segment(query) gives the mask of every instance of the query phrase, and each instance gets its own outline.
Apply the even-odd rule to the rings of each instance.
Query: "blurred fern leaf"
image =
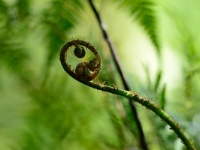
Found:
[[[162,71],[160,69],[157,74],[155,83],[154,88],[154,90],[156,93],[159,87],[162,76]]]
[[[47,63],[46,61],[47,67],[46,65],[47,68],[50,67],[51,63],[57,55],[61,47],[66,41],[69,35],[67,34],[66,34],[73,26],[77,21],[78,19],[77,20],[78,13],[81,7],[81,3],[79,0],[71,1],[66,1],[66,2],[62,0],[55,1],[56,0],[52,1],[50,7],[45,11],[44,16],[42,20],[42,22],[47,30],[46,37],[48,42]]]
[[[157,27],[156,25],[156,21],[155,10],[154,11],[155,3],[150,0],[124,0],[126,1],[122,1],[122,5],[127,8],[129,9],[131,15],[135,15],[136,16],[136,20],[137,18],[141,24],[145,29],[150,37],[151,41],[152,41],[156,48],[158,53],[160,53],[160,43],[159,43],[156,31]]]
[[[27,73],[27,72],[31,71],[28,68],[27,63],[29,59],[29,57],[27,53],[25,51],[23,45],[15,41],[12,40],[14,39],[7,40],[7,38],[1,38],[0,36],[0,54],[1,52],[0,59],[0,63],[1,63],[7,66],[7,68],[9,68],[11,72],[17,75],[20,79],[26,83],[29,81],[30,81],[28,76]]]
[[[160,106],[164,111],[166,100],[166,95],[165,97],[166,93],[166,85],[164,85],[160,94]]]

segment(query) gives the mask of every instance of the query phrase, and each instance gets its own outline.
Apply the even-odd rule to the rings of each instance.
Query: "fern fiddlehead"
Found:
[[[185,146],[186,146],[188,150],[196,150],[193,144],[187,137],[184,132],[181,128],[178,123],[173,120],[169,115],[156,104],[144,98],[140,97],[137,93],[130,91],[122,90],[115,86],[114,87],[102,84],[95,82],[91,82],[91,80],[95,79],[99,72],[101,68],[101,58],[99,54],[95,48],[89,43],[84,41],[78,40],[72,40],[64,45],[61,49],[60,54],[60,60],[63,67],[66,72],[72,77],[82,83],[93,88],[111,93],[125,97],[139,103],[155,113],[156,114],[164,121],[170,126],[170,129],[175,130],[174,131],[182,141]],[[90,60],[86,62],[82,62],[77,65],[75,69],[71,69],[71,65],[69,64],[68,63],[66,57],[67,57],[67,53],[69,49],[71,46],[75,46],[74,53],[75,57],[81,58],[85,57],[85,51],[84,47],[88,48],[94,55],[95,57]]]
[[[96,78],[101,68],[101,58],[99,54],[95,48],[89,43],[81,40],[72,40],[64,45],[61,50],[60,55],[60,60],[63,67],[67,73],[68,73],[74,78],[81,81],[90,81]],[[67,57],[67,53],[69,49],[72,46],[74,46],[74,55],[78,58],[84,58],[86,55],[86,50],[83,48],[85,47],[89,50],[94,54],[94,58],[88,61],[79,63],[76,67],[75,70],[71,69],[71,65],[69,63],[68,65]]]

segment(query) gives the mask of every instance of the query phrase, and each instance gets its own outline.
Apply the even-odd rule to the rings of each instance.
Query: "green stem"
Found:
[[[165,121],[170,127],[170,129],[174,130],[174,131],[182,141],[188,149],[189,150],[195,150],[195,148],[192,142],[188,139],[184,133],[184,132],[181,128],[177,122],[176,122],[164,111],[156,104],[154,102],[150,102],[150,101],[146,99],[141,97],[134,92],[130,91],[126,91],[121,89],[116,88],[118,87],[113,87],[93,82],[87,82],[79,81],[82,82],[84,84],[96,89],[99,90],[105,91],[110,93],[119,95],[125,97],[129,99],[131,99],[139,103],[147,108],[151,110],[161,118],[161,120]]]
[[[74,41],[69,42],[62,47],[61,49],[60,56],[60,60],[62,65],[64,69],[71,77],[80,82],[95,89],[105,91],[110,93],[115,94],[122,96],[139,103],[147,108],[151,110],[161,118],[161,120],[165,121],[170,127],[171,130],[175,130],[174,131],[182,141],[187,148],[189,150],[196,150],[193,144],[186,136],[181,128],[178,123],[173,120],[169,115],[156,104],[154,102],[150,102],[150,101],[146,99],[141,97],[136,93],[132,91],[128,91],[117,88],[119,87],[114,87],[98,83],[90,81],[85,81],[80,79],[82,78],[77,78],[76,74],[74,72],[66,61],[66,57],[67,53],[69,47],[77,43],[87,47],[88,48],[96,55],[97,55],[100,57],[98,53],[91,44],[88,43],[83,41],[78,40],[74,40]]]

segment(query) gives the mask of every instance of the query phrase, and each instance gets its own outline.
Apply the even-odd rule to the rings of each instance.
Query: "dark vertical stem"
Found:
[[[114,63],[119,73],[125,89],[126,90],[130,91],[130,88],[125,78],[119,63],[119,61],[117,57],[116,51],[112,43],[111,42],[104,25],[92,1],[93,0],[88,0],[93,11],[95,15],[100,27],[102,31],[103,36],[108,45],[114,61]],[[129,101],[133,115],[135,119],[138,130],[140,134],[140,142],[141,146],[144,150],[148,150],[148,146],[145,137],[140,120],[136,109],[134,101],[130,99]]]

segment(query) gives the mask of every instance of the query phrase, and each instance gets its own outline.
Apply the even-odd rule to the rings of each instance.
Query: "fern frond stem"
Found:
[[[151,110],[161,118],[161,120],[165,121],[170,127],[170,129],[174,130],[175,132],[189,150],[195,150],[195,148],[193,144],[186,136],[183,131],[177,123],[165,112],[158,105],[153,102],[151,102],[148,100],[139,96],[137,93],[130,91],[119,89],[118,87],[114,86],[114,87],[102,84],[96,82],[92,82],[91,80],[96,78],[87,78],[92,76],[89,75],[91,75],[98,74],[101,67],[101,58],[98,52],[90,43],[80,40],[73,40],[68,42],[61,48],[60,55],[60,61],[64,70],[73,78],[78,81],[93,88],[111,93],[122,96],[137,102],[146,107],[146,108]],[[68,62],[67,56],[71,46],[75,46],[74,52],[78,46],[83,46],[87,48],[97,57],[88,61],[79,63],[76,67],[75,71]],[[81,55],[78,55],[80,51],[79,52],[74,54],[76,57]],[[76,71],[77,67],[81,67],[79,71],[79,72]]]
[[[181,140],[185,146],[186,146],[188,150],[196,150],[196,147],[195,149],[194,145],[190,139],[188,139],[184,132],[178,123],[172,119],[169,115],[156,104],[155,103],[148,100],[139,96],[138,94],[132,91],[127,91],[114,87],[97,83],[95,82],[84,82],[79,80],[77,81],[81,82],[86,85],[89,86],[98,90],[105,91],[110,93],[119,95],[127,98],[139,103],[147,109],[151,110],[157,115],[160,117],[161,121],[165,121],[170,127],[171,130],[175,130],[174,131]]]
[[[105,28],[104,24],[101,19],[99,14],[96,9],[92,1],[93,0],[89,0],[90,5],[95,15],[100,27],[104,38],[108,45],[112,56],[114,61],[114,63],[120,76],[125,89],[125,90],[130,90],[130,88],[128,84],[123,73],[120,65],[119,62],[114,46],[111,41]],[[136,107],[133,100],[131,98],[129,101],[131,108],[133,116],[134,116],[137,127],[140,134],[140,142],[141,146],[144,150],[148,150],[148,146],[145,137],[142,127],[137,111]]]

